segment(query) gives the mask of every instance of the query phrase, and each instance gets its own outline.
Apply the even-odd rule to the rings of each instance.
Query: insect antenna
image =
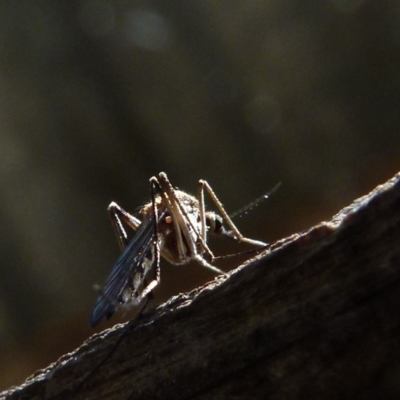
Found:
[[[279,182],[270,190],[265,194],[257,198],[253,201],[228,216],[231,218],[238,217],[242,217],[243,214],[247,214],[247,211],[252,209],[252,208],[256,207],[262,202],[268,198],[281,186],[281,182]],[[270,243],[265,243],[265,245],[255,249],[251,249],[246,251],[237,252],[214,257],[215,260],[222,259],[226,259],[245,255],[249,255],[256,254],[263,250],[267,249],[270,245]],[[235,233],[231,230],[223,230],[223,236],[234,239],[236,239]]]
[[[277,184],[270,190],[265,194],[257,198],[253,201],[233,213],[229,215],[231,219],[239,216],[239,219],[243,214],[247,214],[247,211],[252,209],[252,208],[256,207],[262,202],[268,198],[281,186],[281,181]]]

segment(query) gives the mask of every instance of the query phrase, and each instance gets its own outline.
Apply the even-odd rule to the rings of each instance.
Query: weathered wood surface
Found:
[[[308,231],[275,243],[272,248],[231,272],[187,294],[178,296],[157,309],[148,311],[126,337],[112,356],[78,391],[74,391],[80,379],[103,359],[123,328],[119,325],[110,330],[94,336],[73,353],[66,355],[19,387],[0,394],[0,399],[161,399],[165,400],[197,399],[400,399],[400,173],[391,180],[343,210],[329,222],[319,224]]]

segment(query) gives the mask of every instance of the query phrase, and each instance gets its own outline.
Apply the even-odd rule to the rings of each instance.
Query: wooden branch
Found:
[[[74,390],[82,377],[103,359],[124,328],[120,325],[95,335],[74,352],[65,356],[18,387],[0,394],[0,399],[175,399],[353,399],[400,399],[400,310],[400,173],[391,180],[343,210],[328,223],[321,223],[305,233],[298,234],[276,243],[267,251],[231,272],[187,294],[180,295],[154,310],[147,311],[129,332],[115,352],[105,363],[78,391]]]

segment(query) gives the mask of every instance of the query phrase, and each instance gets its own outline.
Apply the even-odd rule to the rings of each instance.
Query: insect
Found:
[[[93,309],[90,321],[91,326],[95,326],[104,318],[108,319],[120,308],[130,305],[138,305],[160,282],[160,255],[172,264],[181,265],[193,260],[216,273],[225,273],[212,264],[215,258],[207,243],[207,235],[222,235],[257,246],[267,246],[263,242],[244,237],[239,231],[230,218],[209,184],[203,180],[198,181],[198,187],[197,198],[178,189],[174,189],[165,173],[161,172],[150,179],[151,201],[143,206],[139,212],[142,217],[142,221],[131,215],[112,201],[108,208],[122,253],[117,260]],[[205,210],[204,192],[209,195],[220,214]],[[129,243],[122,222],[134,230],[136,233]],[[224,228],[224,221],[229,229]]]

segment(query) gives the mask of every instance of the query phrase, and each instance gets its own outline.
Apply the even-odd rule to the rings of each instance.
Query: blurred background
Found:
[[[260,196],[280,181],[284,184],[268,200],[235,221],[246,236],[266,241],[273,241],[327,219],[356,198],[365,194],[400,170],[400,2],[392,0],[285,0],[200,0],[186,1],[73,0],[69,1],[0,1],[0,390],[21,382],[29,375],[77,347],[94,332],[87,323],[97,295],[92,285],[103,284],[119,252],[106,209],[112,199],[132,213],[149,199],[149,177],[165,170],[174,185],[195,194],[199,178],[207,179],[230,213]],[[215,277],[197,265],[175,267],[162,263],[162,283],[156,292],[157,302],[190,289]],[[98,330],[125,320],[120,312],[107,324],[101,323]],[[217,255],[228,252],[216,239],[211,245]]]

